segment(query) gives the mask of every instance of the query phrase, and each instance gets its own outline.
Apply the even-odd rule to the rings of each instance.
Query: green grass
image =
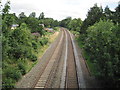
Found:
[[[83,43],[78,35],[75,39],[77,42],[80,48],[83,48],[84,47]]]

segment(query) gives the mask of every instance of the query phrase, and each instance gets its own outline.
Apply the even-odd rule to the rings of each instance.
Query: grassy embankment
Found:
[[[32,61],[27,58],[21,58],[17,60],[13,58],[14,59],[9,59],[8,57],[8,59],[3,61],[2,64],[3,64],[2,75],[3,81],[2,79],[3,85],[2,83],[4,90],[5,88],[5,90],[10,88],[14,88],[15,85],[21,77],[30,71],[38,61],[39,60],[33,61]],[[37,48],[36,52],[33,52],[33,54],[37,56],[37,59],[40,59],[44,53],[51,43],[55,40],[59,33],[59,28],[56,28],[55,33],[47,32],[46,31],[45,36],[38,38],[43,40],[40,40],[44,43],[43,45],[39,44],[36,45],[38,45]]]
[[[78,45],[81,49],[82,50],[82,54],[86,61],[86,63],[90,71],[90,73],[92,76],[96,76],[98,74],[97,70],[97,66],[93,63],[90,61],[90,57],[88,52],[85,52],[84,47],[83,41],[80,39],[80,35],[79,32],[73,31],[70,32],[73,33],[75,37],[75,41],[76,40]]]
[[[38,59],[40,59],[43,55],[44,53],[52,42],[55,40],[59,33],[59,30],[57,30],[54,34],[49,32],[47,32],[46,36],[44,37],[49,38],[48,43],[49,44],[44,45],[44,46],[39,48],[38,52],[39,52],[37,55]],[[30,71],[31,69],[38,61],[34,62],[29,62],[30,64],[28,66],[28,70],[26,71]],[[58,28],[57,27],[57,29],[58,29]]]
[[[39,47],[38,52],[40,52],[36,54],[38,59],[40,59],[43,55],[44,53],[52,42],[54,42],[54,41],[57,37],[59,33],[59,29],[58,27],[55,33],[47,32],[46,33],[45,37],[50,39],[48,39],[48,44],[45,45],[41,47]],[[27,68],[27,72],[29,72],[32,68],[32,66],[33,68],[36,63],[37,65],[38,60],[34,62],[33,62],[29,60],[28,63]]]

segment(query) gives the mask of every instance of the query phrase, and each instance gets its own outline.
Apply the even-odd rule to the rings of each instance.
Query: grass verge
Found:
[[[76,40],[78,45],[81,49],[82,50],[82,54],[86,61],[86,63],[90,71],[90,73],[93,77],[94,76],[98,75],[97,67],[95,63],[91,62],[90,57],[88,53],[89,52],[85,52],[84,47],[84,46],[83,42],[80,38],[78,34],[75,38],[75,40]]]
[[[54,34],[50,33],[45,36],[46,37],[50,39],[48,41],[49,43],[43,46],[38,49],[37,59],[40,59],[43,55],[44,53],[52,42],[54,42],[57,37],[59,33],[59,31],[55,32]],[[27,63],[28,63],[27,68],[27,72],[28,72],[33,68],[31,67],[35,67],[33,66],[36,65],[38,61],[38,60],[34,62],[33,62],[29,60]]]

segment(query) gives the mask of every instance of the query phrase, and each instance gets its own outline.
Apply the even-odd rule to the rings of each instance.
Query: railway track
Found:
[[[61,29],[62,31],[62,35],[60,40],[48,63],[44,69],[42,75],[41,73],[40,77],[34,86],[34,88],[80,88],[82,84],[80,84],[80,80],[79,77],[80,77],[82,73],[79,73],[79,71],[82,72],[77,68],[80,68],[78,64],[80,64],[75,60],[77,59],[75,54],[76,54],[75,50],[75,46],[73,46],[72,36],[71,36],[70,32],[69,32],[63,28]]]
[[[67,61],[67,66],[66,79],[66,88],[78,88],[78,84],[77,75],[76,67],[75,58],[74,54],[73,47],[70,35],[68,31],[66,29],[66,31],[68,38],[68,48]]]
[[[64,35],[63,37],[64,32],[62,30],[62,35],[58,44],[54,52],[53,53],[53,54],[49,60],[49,62],[48,63],[43,71],[43,72],[40,76],[40,77],[36,83],[34,87],[35,88],[48,88],[50,84],[50,79],[49,79],[52,75],[52,73],[53,75],[57,67],[57,63],[59,60],[59,59],[61,52],[60,53],[61,49],[61,48],[63,41],[63,39]]]
[[[27,88],[85,88],[85,84],[84,79],[81,68],[79,59],[77,53],[76,48],[73,41],[72,34],[70,34],[70,32],[64,28],[61,28],[61,33],[55,43],[54,46],[52,44],[53,49],[48,50],[47,54],[50,54],[48,55],[44,55],[40,63],[39,62],[37,66],[40,67],[36,69],[38,69],[35,73],[39,72],[37,73],[39,74],[35,74],[32,76],[29,75],[25,77],[28,78],[28,80],[29,84],[24,85],[25,84],[21,84],[22,87],[25,88],[26,88],[26,85],[27,85]],[[29,78],[34,78],[30,80],[29,81]],[[34,71],[36,68],[32,70]],[[26,82],[28,82],[27,81],[23,80]],[[19,87],[20,88],[20,84]]]

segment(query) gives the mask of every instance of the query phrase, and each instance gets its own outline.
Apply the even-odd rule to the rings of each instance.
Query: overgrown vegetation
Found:
[[[44,13],[40,14],[40,16],[41,17],[37,18],[35,12],[33,12],[27,17],[23,12],[17,17],[14,12],[14,14],[9,13],[10,7],[10,2],[8,1],[5,5],[2,11],[2,46],[3,44],[2,51],[2,81],[3,89],[7,89],[14,88],[16,82],[24,75],[30,70],[37,61],[38,57],[38,55],[43,47],[48,44],[49,40],[48,37],[53,33],[49,32],[47,32],[43,29],[46,27],[50,27],[51,28],[55,26],[57,26],[58,21],[51,19],[53,18],[46,18],[44,17]],[[15,25],[17,24],[19,25],[13,27],[16,27],[12,29],[13,25]],[[42,24],[46,25],[45,26],[45,27],[41,25]],[[52,25],[51,23],[52,21]],[[54,23],[55,21],[55,25]]]
[[[99,74],[96,76],[103,78],[104,80],[110,82],[108,81],[113,81],[112,86],[116,85],[118,87],[120,83],[119,78],[120,80],[120,72],[119,74],[120,67],[119,69],[120,63],[120,37],[119,33],[120,27],[117,25],[113,25],[115,24],[110,21],[108,21],[104,20],[106,21],[101,20],[101,21],[95,24],[87,29],[87,36],[84,42],[85,44],[84,43],[84,48],[87,53],[89,53],[90,58],[91,62],[97,65],[97,70],[98,68]]]
[[[88,12],[87,18],[84,20],[80,30],[79,42],[81,42],[83,50],[84,55],[87,60],[87,62],[90,68],[92,73],[95,77],[100,79],[103,80],[104,84],[103,88],[104,87],[119,87],[120,85],[120,21],[119,23],[120,17],[119,18],[120,9],[120,5],[117,7],[115,12],[111,11],[108,6],[107,6],[103,12],[102,7],[98,7],[95,3],[95,6],[91,8]]]

